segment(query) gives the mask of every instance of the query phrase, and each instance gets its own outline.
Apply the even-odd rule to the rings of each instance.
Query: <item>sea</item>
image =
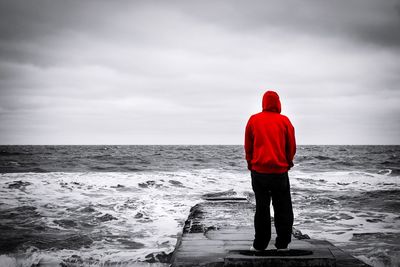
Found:
[[[191,207],[200,202],[204,194],[219,193],[245,197],[254,204],[249,172],[246,168],[243,146],[235,145],[161,146],[157,145],[131,146],[108,145],[88,146],[0,146],[0,266],[169,266],[169,260]],[[312,238],[325,239],[363,261],[373,266],[400,266],[400,146],[327,146],[298,146],[294,166],[289,173],[295,219],[294,227]]]

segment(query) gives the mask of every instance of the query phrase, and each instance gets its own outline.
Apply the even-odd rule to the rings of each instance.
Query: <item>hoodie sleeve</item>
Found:
[[[251,118],[250,118],[246,126],[245,133],[245,140],[244,149],[245,147],[246,160],[248,164],[248,169],[251,170],[251,163],[253,151],[253,134],[251,122]]]
[[[286,146],[286,158],[288,162],[290,168],[294,166],[293,162],[294,156],[296,152],[296,147],[295,132],[294,128],[289,119],[287,119],[287,127]]]

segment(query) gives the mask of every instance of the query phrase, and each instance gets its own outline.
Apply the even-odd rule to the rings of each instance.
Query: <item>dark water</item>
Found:
[[[186,169],[221,168],[238,170],[243,168],[243,152],[241,146],[0,146],[0,172],[8,173],[13,172],[91,172],[124,172],[147,171],[172,171]]]
[[[155,266],[167,266],[168,256],[175,246],[176,239],[191,206],[201,201],[201,194],[224,191],[248,197],[250,201],[254,200],[244,159],[243,146],[0,146],[0,232],[0,266],[21,266],[42,265],[46,262],[61,263],[68,266],[125,266],[150,263]],[[400,252],[400,176],[400,146],[299,146],[295,160],[295,166],[290,173],[296,227],[313,238],[326,239],[364,261],[375,266],[399,266]]]
[[[92,171],[121,172],[144,171],[172,171],[186,169],[220,168],[228,170],[241,170],[246,167],[243,158],[244,152],[242,146],[0,146],[0,173],[25,172],[88,172]],[[375,173],[380,172],[388,172],[392,175],[400,175],[400,146],[299,146],[296,157],[297,168],[306,171],[338,171],[356,170]]]

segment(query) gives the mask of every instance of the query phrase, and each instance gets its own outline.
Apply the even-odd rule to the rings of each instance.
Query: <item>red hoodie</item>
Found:
[[[245,151],[249,169],[261,173],[283,173],[288,171],[293,165],[293,159],[296,151],[296,147],[294,129],[289,119],[285,116],[280,114],[281,110],[281,105],[278,94],[272,91],[268,91],[264,94],[262,103],[263,111],[259,113],[252,115],[247,123],[245,135]]]

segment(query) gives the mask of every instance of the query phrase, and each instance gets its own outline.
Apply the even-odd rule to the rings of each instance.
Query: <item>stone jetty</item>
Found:
[[[312,266],[360,267],[368,265],[336,247],[328,241],[311,239],[307,235],[303,235],[299,230],[294,229],[292,241],[289,252],[278,252],[273,245],[276,234],[272,234],[271,243],[265,251],[255,252],[249,250],[254,237],[254,230],[252,224],[255,207],[246,198],[211,194],[204,196],[204,201],[192,207],[181,236],[180,236],[172,256],[172,267],[201,266],[217,267],[224,266]]]

